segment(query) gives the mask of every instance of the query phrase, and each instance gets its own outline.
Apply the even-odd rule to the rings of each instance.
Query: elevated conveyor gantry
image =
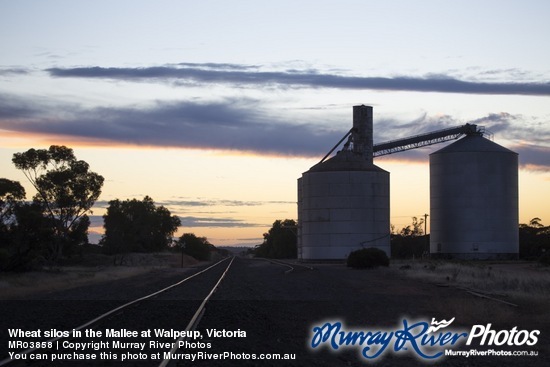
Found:
[[[373,158],[431,145],[457,139],[464,135],[478,135],[483,136],[485,133],[485,127],[467,123],[461,126],[434,131],[409,137],[385,142],[373,145]],[[343,150],[354,150],[354,141],[356,129],[352,128],[342,138],[323,158],[319,163],[324,162],[339,145],[347,138],[349,139],[344,145]]]
[[[432,132],[421,134],[406,138],[394,140],[373,145],[373,157],[377,157],[431,145],[457,139],[464,135],[483,135],[485,131],[484,127],[473,124],[465,124],[465,125],[453,128],[444,129]]]

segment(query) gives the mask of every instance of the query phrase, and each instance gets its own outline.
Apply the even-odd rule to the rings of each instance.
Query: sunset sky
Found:
[[[190,232],[206,237],[215,245],[254,245],[262,242],[262,236],[276,219],[297,218],[296,179],[320,160],[352,126],[352,105],[363,104],[374,106],[374,143],[468,123],[483,125],[493,134],[493,141],[520,154],[520,223],[540,216],[543,224],[550,225],[550,50],[548,46],[550,1],[520,1],[288,1],[66,0],[0,1],[0,176],[22,182],[30,199],[35,192],[11,162],[13,153],[55,144],[69,146],[98,173],[105,177],[104,189],[92,215],[91,241],[97,241],[108,200],[150,197],[183,219],[178,235]],[[429,212],[429,155],[444,144],[374,159],[376,164],[391,173],[391,222],[399,229]]]

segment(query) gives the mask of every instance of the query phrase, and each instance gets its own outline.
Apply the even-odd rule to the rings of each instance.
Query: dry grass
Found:
[[[504,263],[425,261],[400,261],[392,263],[393,268],[401,271],[408,276],[426,281],[451,285],[471,289],[488,295],[550,299],[550,272],[548,268],[541,267],[527,263],[512,262]]]
[[[181,264],[181,254],[165,253],[155,254],[129,254],[123,258],[97,254],[90,254],[76,264],[45,268],[41,270],[24,273],[0,273],[0,299],[11,299],[20,298],[38,292],[49,292],[67,289],[87,284],[109,281],[130,277],[160,269],[171,268],[179,268]],[[194,259],[184,255],[184,268],[199,263]]]
[[[466,297],[457,297],[450,302],[443,300],[434,299],[433,306],[444,314],[460,315],[462,322],[473,324],[489,320],[496,324],[504,323],[513,321],[519,324],[545,325],[550,323],[550,315],[547,311],[550,307],[550,269],[533,263],[519,262],[474,262],[429,261],[425,260],[407,261],[400,260],[392,262],[390,271],[395,272],[411,278],[445,287],[455,287],[460,290],[476,292],[492,298]],[[507,303],[514,303],[517,307],[511,306]]]
[[[459,298],[453,299],[453,302],[439,302],[435,299],[433,304],[436,312],[447,315],[457,316],[462,324],[466,325],[483,324],[489,322],[498,325],[505,324],[511,320],[518,320],[519,311],[515,308],[486,299],[473,297],[471,298]]]

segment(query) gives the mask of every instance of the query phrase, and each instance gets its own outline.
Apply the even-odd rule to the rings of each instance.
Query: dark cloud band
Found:
[[[434,75],[421,78],[417,77],[400,76],[394,77],[371,77],[347,76],[321,73],[309,70],[273,71],[251,70],[256,67],[241,66],[232,64],[195,64],[183,63],[178,66],[163,66],[136,68],[92,67],[66,68],[50,68],[46,70],[51,76],[58,77],[101,78],[134,81],[147,79],[166,80],[178,80],[186,82],[261,85],[278,85],[288,87],[334,88],[343,89],[368,89],[379,90],[479,94],[524,95],[550,96],[550,83],[498,82],[494,83],[465,81],[443,75]]]
[[[247,99],[229,99],[218,102],[204,102],[186,101],[157,103],[146,108],[116,107],[88,108],[72,105],[50,105],[5,94],[0,96],[0,129],[25,133],[57,135],[81,139],[90,139],[117,144],[244,151],[267,155],[322,157],[345,133],[345,128],[323,129],[313,123],[297,123],[280,120],[267,110],[263,109],[258,101]],[[521,162],[526,167],[533,169],[550,170],[550,149],[546,138],[549,132],[541,121],[535,121],[538,128],[529,127],[534,125],[526,117],[504,113],[495,113],[470,121],[460,121],[447,115],[434,117],[424,115],[408,123],[386,118],[377,119],[375,142],[379,142],[460,125],[467,122],[483,125],[494,133],[505,131],[506,139],[531,142],[533,146],[528,149],[523,147]],[[430,148],[400,152],[398,159],[423,161],[427,158]],[[209,203],[187,203],[193,206],[204,206]],[[240,203],[237,205],[254,205],[257,203]],[[231,206],[232,202],[226,202],[225,206]]]
[[[180,217],[182,227],[194,227],[223,228],[236,228],[259,227],[264,227],[268,225],[264,224],[249,223],[241,220],[229,218],[222,218],[202,217],[186,216],[184,217]]]

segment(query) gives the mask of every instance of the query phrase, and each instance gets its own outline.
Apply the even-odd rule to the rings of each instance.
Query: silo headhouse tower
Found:
[[[353,106],[353,127],[341,141],[348,138],[344,148],[331,158],[322,161],[311,168],[298,179],[298,258],[304,260],[345,260],[350,252],[366,247],[378,247],[390,255],[390,208],[389,173],[373,164],[373,108],[369,106]]]

